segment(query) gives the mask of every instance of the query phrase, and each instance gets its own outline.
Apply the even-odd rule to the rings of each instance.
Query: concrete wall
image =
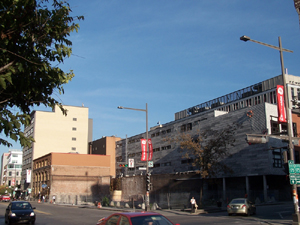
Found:
[[[154,166],[158,165],[158,167],[150,168],[151,174],[170,174],[178,172],[192,171],[198,169],[183,161],[183,153],[179,147],[179,143],[168,141],[175,140],[180,133],[181,126],[185,124],[192,124],[191,135],[196,134],[209,128],[215,130],[220,130],[235,123],[240,125],[236,133],[234,146],[227,149],[230,156],[222,160],[233,169],[234,174],[225,176],[234,176],[261,175],[273,174],[284,175],[281,168],[273,168],[273,158],[272,151],[268,151],[270,146],[268,144],[248,145],[245,139],[247,134],[262,134],[266,129],[270,129],[270,120],[271,116],[277,116],[277,110],[276,105],[266,103],[250,107],[241,109],[228,113],[217,113],[211,112],[204,114],[197,114],[178,121],[169,123],[149,132],[149,136],[151,137],[154,149],[158,148],[160,150],[153,152],[153,162]],[[139,162],[145,166],[145,162],[140,161],[141,152],[139,140],[144,137],[144,133],[129,138],[128,144],[128,152],[134,159],[137,165]],[[125,140],[117,142],[120,146],[116,148],[116,157],[121,156],[125,159]],[[139,165],[135,168],[127,170],[129,176],[135,174],[137,175],[143,172],[138,170]],[[248,118],[247,114],[251,109],[254,115]],[[125,171],[117,168],[117,175]],[[281,146],[285,146],[287,144],[277,143]],[[166,132],[168,129],[170,132]],[[152,135],[158,133],[158,135]]]

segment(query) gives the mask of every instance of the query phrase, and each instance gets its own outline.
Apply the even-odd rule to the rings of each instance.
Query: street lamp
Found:
[[[244,35],[240,37],[240,41],[241,40],[246,42],[249,41],[263,45],[274,49],[279,50],[280,54],[281,70],[284,89],[284,96],[286,113],[288,132],[288,138],[289,146],[288,146],[290,154],[290,160],[294,160],[293,144],[292,139],[292,123],[291,116],[289,108],[289,102],[287,85],[286,80],[286,75],[284,70],[283,51],[293,53],[293,51],[291,50],[286,49],[282,48],[281,38],[280,36],[278,37],[279,45],[278,47],[273,45],[268,44],[258,41],[254,40],[249,37]],[[295,184],[292,185],[293,190],[294,200],[295,216],[293,216],[293,224],[299,224],[299,209],[298,204],[297,185]]]
[[[149,170],[148,165],[148,106],[146,102],[146,108],[144,109],[131,108],[120,106],[116,107],[119,109],[126,109],[130,110],[141,111],[146,113],[146,149],[147,155],[146,160],[147,158],[146,163],[147,163],[146,166],[146,175],[147,175]],[[147,188],[146,189],[146,211],[150,210],[149,209],[149,192]]]

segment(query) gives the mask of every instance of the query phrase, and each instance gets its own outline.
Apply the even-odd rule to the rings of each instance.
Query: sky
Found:
[[[74,70],[75,76],[65,87],[65,95],[54,95],[65,105],[89,107],[89,117],[93,119],[93,140],[112,135],[123,138],[146,132],[146,116],[144,112],[116,108],[119,106],[141,109],[145,109],[147,102],[149,130],[159,122],[163,124],[173,121],[175,113],[281,74],[280,58],[279,51],[251,42],[244,42],[239,39],[244,34],[255,40],[278,46],[278,37],[281,37],[283,48],[293,50],[293,53],[284,53],[284,64],[289,74],[300,76],[300,38],[299,19],[292,0],[141,0],[69,0],[74,15],[83,15],[85,19],[79,22],[80,30],[71,34],[73,53],[60,67],[65,71]],[[11,149],[21,149],[20,145],[12,140],[13,147],[0,146],[0,155]],[[37,107],[33,110],[51,111],[50,108]]]

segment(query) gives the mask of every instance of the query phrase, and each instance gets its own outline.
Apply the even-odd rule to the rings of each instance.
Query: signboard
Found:
[[[290,175],[290,184],[300,184],[300,175]]]
[[[289,170],[290,184],[300,184],[300,164],[294,164],[294,161],[293,160],[289,160],[288,162]]]
[[[287,122],[286,119],[286,113],[284,99],[284,87],[281,85],[277,85],[277,98],[278,114],[278,121],[279,123],[286,122]]]
[[[134,159],[130,158],[128,161],[128,167],[130,168],[134,168]]]
[[[26,170],[26,183],[31,183],[31,170]]]
[[[153,161],[148,161],[148,167],[153,167]]]
[[[139,170],[146,170],[146,167],[139,167]]]

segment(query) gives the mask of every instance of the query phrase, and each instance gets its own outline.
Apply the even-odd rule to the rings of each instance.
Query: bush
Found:
[[[109,206],[109,198],[105,196],[106,197],[103,197],[102,201],[102,205],[105,206]]]

